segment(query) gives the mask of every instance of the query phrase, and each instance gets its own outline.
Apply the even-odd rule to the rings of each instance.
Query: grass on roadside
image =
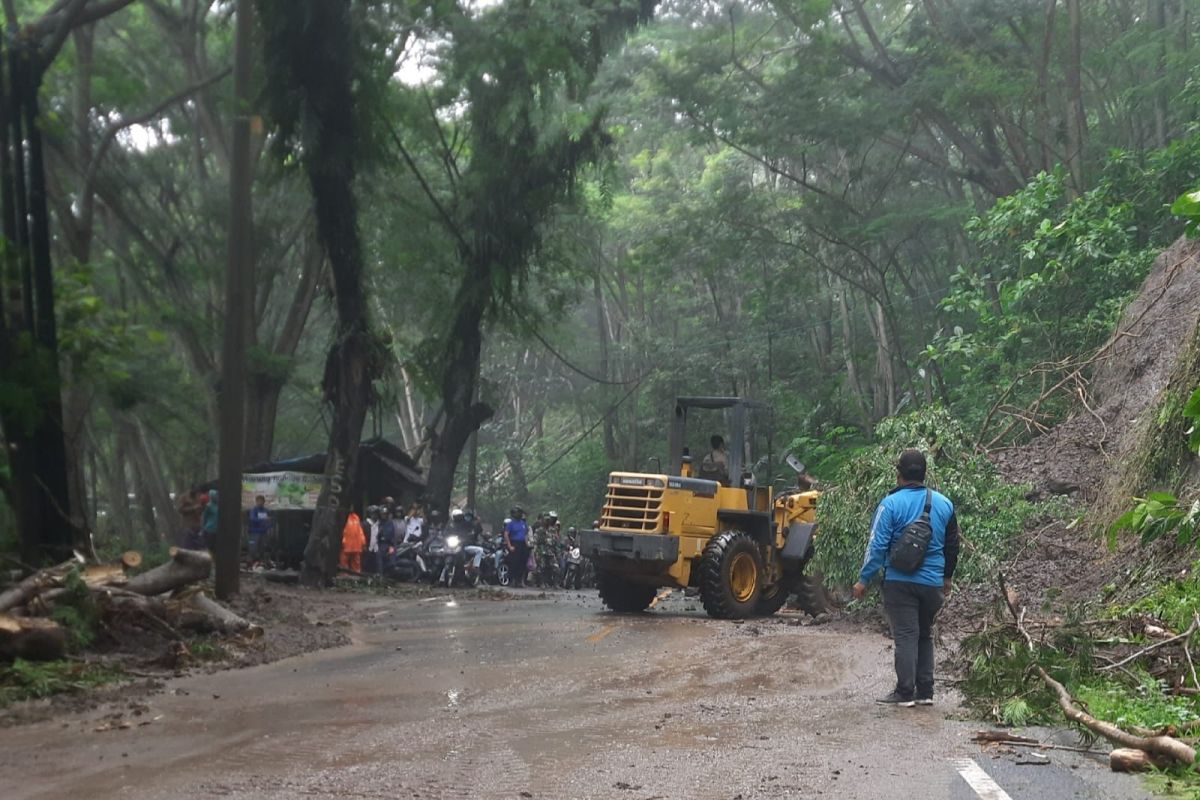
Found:
[[[111,683],[126,679],[128,675],[118,667],[67,659],[44,662],[33,662],[17,659],[9,665],[0,666],[0,708],[22,700],[47,697],[58,694],[87,691]]]

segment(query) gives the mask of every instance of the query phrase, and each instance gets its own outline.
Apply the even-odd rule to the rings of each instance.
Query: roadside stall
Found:
[[[254,506],[256,496],[263,495],[274,519],[274,527],[266,548],[272,560],[291,568],[299,568],[322,485],[326,453],[315,454],[248,466],[243,474],[242,507],[246,509]],[[419,466],[403,449],[385,439],[374,439],[361,443],[356,473],[351,488],[352,505],[361,516],[366,506],[390,495],[400,507],[420,498],[425,490],[425,479]]]

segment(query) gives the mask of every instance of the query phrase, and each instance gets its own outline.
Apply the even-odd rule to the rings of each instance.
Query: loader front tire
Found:
[[[699,587],[702,602],[706,611],[711,617],[723,619],[743,619],[754,615],[761,595],[765,575],[758,546],[750,536],[737,531],[726,531],[715,535],[707,543],[699,564]]]
[[[596,582],[601,600],[610,610],[620,613],[637,613],[647,609],[657,593],[656,587],[633,582],[614,573],[600,570],[596,575]]]

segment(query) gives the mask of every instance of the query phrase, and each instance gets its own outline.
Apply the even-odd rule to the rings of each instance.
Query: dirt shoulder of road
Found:
[[[251,667],[307,653],[348,645],[353,642],[355,627],[369,622],[370,610],[399,600],[438,596],[433,587],[410,585],[371,586],[359,581],[340,581],[334,589],[312,590],[269,580],[263,575],[244,575],[240,594],[226,605],[264,630],[262,635],[254,638],[185,635],[181,640],[170,637],[162,629],[129,620],[103,630],[92,648],[76,658],[80,664],[101,665],[128,676],[126,680],[14,703],[0,709],[0,727],[24,724],[106,707],[135,712],[153,695],[163,691],[167,680],[190,674],[207,673]],[[501,599],[514,596],[506,592],[483,589],[470,592],[475,597]]]

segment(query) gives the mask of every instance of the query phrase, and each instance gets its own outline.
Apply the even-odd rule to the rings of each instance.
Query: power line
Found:
[[[765,339],[772,336],[803,333],[832,323],[836,320],[831,317],[818,321],[779,329],[747,333],[710,341],[691,344],[675,343],[664,349],[664,356],[689,353]],[[560,361],[584,377],[597,383],[612,385],[626,385],[639,382],[644,379],[645,375],[629,381],[609,381],[600,379],[575,366],[552,347],[536,329],[529,328],[539,342]],[[940,294],[942,290],[933,290],[903,299],[909,302],[931,298]],[[882,307],[890,309],[900,307],[901,303],[897,301]]]
[[[597,420],[594,424],[587,429],[556,457],[531,478],[527,479],[526,484],[531,484],[540,478],[555,466],[598,428],[610,414],[617,410],[633,393],[639,386],[642,379],[640,377],[637,382],[615,403],[608,408]]]

